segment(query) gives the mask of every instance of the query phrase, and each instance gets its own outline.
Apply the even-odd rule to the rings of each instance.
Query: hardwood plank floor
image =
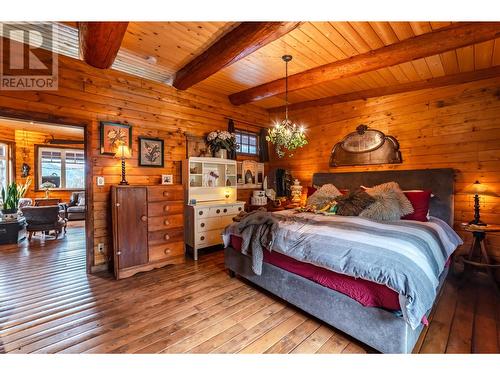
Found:
[[[231,279],[225,274],[222,252],[203,255],[198,263],[189,259],[185,265],[170,266],[116,282],[108,272],[89,276],[85,272],[85,254],[84,227],[73,224],[68,230],[67,236],[58,240],[35,238],[29,244],[26,240],[20,246],[12,245],[0,246],[0,352],[5,353],[353,353],[375,352],[374,350],[267,293],[237,278]],[[480,282],[470,283],[459,289],[457,281],[450,276],[439,302],[432,314],[431,324],[421,337],[416,351],[427,353],[499,353],[500,304],[490,285]]]

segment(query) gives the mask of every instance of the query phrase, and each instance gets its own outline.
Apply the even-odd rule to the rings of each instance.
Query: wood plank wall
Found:
[[[500,195],[500,76],[499,78],[430,90],[425,90],[301,110],[291,114],[292,119],[306,126],[309,143],[292,158],[278,160],[273,152],[269,168],[283,167],[291,169],[293,176],[299,178],[304,186],[310,184],[313,172],[336,172],[399,169],[452,168],[456,170],[456,193],[477,179],[493,188]],[[332,146],[360,124],[365,124],[396,137],[400,143],[403,160],[402,165],[364,166],[329,168],[328,163]],[[455,198],[455,229],[469,242],[471,237],[460,230],[459,223],[473,219],[473,205],[470,197],[457,194]],[[500,224],[500,198],[486,198],[481,211],[482,218],[488,223]],[[497,259],[500,260],[500,235],[488,235],[488,242]]]
[[[186,156],[185,139],[186,134],[199,136],[204,135],[211,130],[227,128],[227,117],[233,118],[237,127],[245,121],[244,128],[253,127],[245,123],[255,124],[254,128],[268,123],[269,117],[267,111],[252,105],[236,107],[230,104],[227,97],[194,89],[179,91],[168,86],[110,70],[98,70],[76,60],[59,56],[59,89],[55,91],[0,91],[0,109],[6,110],[39,112],[83,122],[90,123],[90,138],[92,153],[89,157],[92,166],[89,177],[93,180],[94,240],[94,265],[106,263],[110,252],[111,237],[110,222],[109,198],[110,185],[120,182],[120,161],[111,156],[99,155],[99,121],[113,121],[131,124],[133,128],[133,158],[127,161],[127,178],[131,184],[159,184],[161,174],[174,174],[174,183],[181,183],[181,162]],[[165,140],[165,168],[138,168],[137,155],[138,144],[137,140],[138,136],[159,137]],[[105,176],[106,184],[103,188],[95,185],[95,176]],[[96,247],[100,242],[104,243],[105,249],[103,254],[98,253]]]
[[[26,179],[21,176],[21,168],[23,163],[30,165],[30,174],[32,181],[30,187],[25,196],[29,198],[44,197],[46,192],[42,191],[37,191],[35,182],[36,176],[36,167],[35,163],[36,159],[35,150],[35,145],[43,145],[47,139],[51,137],[51,134],[33,131],[15,130],[16,156],[16,179],[17,183],[24,183]],[[69,202],[71,191],[60,191],[54,190],[50,192],[50,198],[59,198],[63,202]],[[83,130],[81,137],[71,137],[65,136],[62,138],[77,140],[83,139]],[[83,144],[81,145],[71,145],[70,147],[83,149]],[[64,145],[51,144],[50,146],[68,147],[70,146]],[[24,146],[28,149],[28,153],[24,155],[23,150]]]

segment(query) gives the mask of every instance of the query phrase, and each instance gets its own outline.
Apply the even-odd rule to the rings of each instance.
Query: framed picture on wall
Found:
[[[163,139],[153,138],[147,138],[139,137],[139,165],[145,167],[164,167],[164,143]]]
[[[129,125],[117,123],[107,122],[100,122],[100,153],[108,155],[114,155],[116,152],[119,145],[124,144],[128,145],[129,149],[132,150],[132,127]]]

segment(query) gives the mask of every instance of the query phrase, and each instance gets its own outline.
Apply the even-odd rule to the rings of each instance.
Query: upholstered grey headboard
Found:
[[[431,189],[434,195],[430,203],[430,215],[440,218],[452,226],[453,222],[454,188],[454,169],[426,169],[424,170],[393,170],[361,172],[325,173],[315,173],[313,176],[313,185],[323,185],[329,183],[333,184],[340,189],[347,189],[352,190],[357,188],[362,185],[367,186],[372,186],[391,181],[397,182],[403,190],[424,189]]]

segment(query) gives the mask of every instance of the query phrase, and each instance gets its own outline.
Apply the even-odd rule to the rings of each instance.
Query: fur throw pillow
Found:
[[[375,202],[362,211],[359,216],[371,219],[378,221],[388,221],[399,220],[401,217],[401,208],[398,200],[398,196],[397,192],[393,190],[389,190],[372,196],[375,198]]]
[[[378,207],[374,207],[372,211],[367,215],[375,215],[378,217],[390,217],[392,218],[387,220],[398,220],[403,216],[410,214],[414,212],[413,206],[399,186],[396,182],[390,182],[382,184],[370,188],[366,188],[365,191],[374,198],[379,198],[380,203]],[[394,200],[398,202],[399,208],[399,213],[395,212],[394,203],[389,203],[390,200]],[[390,210],[385,213],[380,212],[385,207]],[[374,216],[373,219],[378,220]]]
[[[333,201],[338,196],[343,194],[332,184],[325,184],[315,191],[312,195],[308,197],[307,202],[307,206],[323,207],[327,204]]]
[[[336,198],[337,204],[337,215],[346,216],[358,216],[364,209],[370,205],[375,202],[375,198],[372,197],[361,189],[351,192],[347,195],[340,196]]]

